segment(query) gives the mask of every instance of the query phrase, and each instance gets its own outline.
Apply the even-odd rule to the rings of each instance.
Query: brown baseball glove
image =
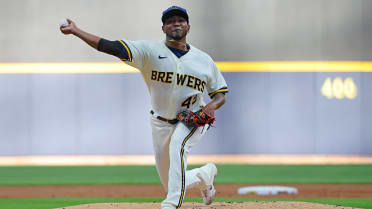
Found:
[[[207,124],[211,125],[215,121],[215,117],[212,115],[207,114],[203,109],[205,109],[203,107],[198,111],[194,112],[189,110],[186,110],[182,112],[178,113],[177,118],[180,121],[184,123],[187,127],[191,127],[192,128],[204,126]]]

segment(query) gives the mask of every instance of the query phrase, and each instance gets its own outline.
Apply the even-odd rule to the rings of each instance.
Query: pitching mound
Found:
[[[238,202],[230,203],[222,202],[218,202],[208,206],[201,203],[185,203],[182,205],[182,209],[294,209],[292,208],[301,209],[353,209],[350,207],[327,205],[314,203],[298,202]],[[62,209],[160,209],[160,203],[98,203],[96,204],[87,204],[69,207],[59,208]]]

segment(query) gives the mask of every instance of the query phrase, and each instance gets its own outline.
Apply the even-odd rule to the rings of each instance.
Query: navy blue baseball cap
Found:
[[[187,23],[189,23],[189,18],[186,9],[177,6],[173,6],[163,11],[161,19],[164,25],[165,20],[169,18],[170,17],[177,15],[182,17],[186,19]]]

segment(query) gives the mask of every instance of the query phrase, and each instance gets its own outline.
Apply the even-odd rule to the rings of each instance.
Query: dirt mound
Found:
[[[218,202],[208,206],[201,203],[185,203],[182,205],[182,209],[353,209],[350,207],[339,206],[320,204],[316,203],[298,202]],[[58,209],[160,209],[160,203],[98,203],[96,204],[87,204],[75,206],[60,208]]]

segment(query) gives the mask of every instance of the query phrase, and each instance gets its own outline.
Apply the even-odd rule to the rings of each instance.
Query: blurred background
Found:
[[[229,72],[222,70],[230,91],[227,96],[227,102],[217,113],[215,128],[211,128],[198,146],[191,151],[196,154],[320,154],[343,155],[372,155],[372,63],[372,1],[368,0],[228,0],[149,1],[145,0],[130,1],[124,0],[101,1],[97,0],[18,0],[12,1],[0,0],[0,125],[0,156],[27,155],[74,155],[97,154],[109,155],[152,154],[152,141],[149,117],[150,98],[140,73],[66,73],[22,73],[17,71],[4,73],[2,69],[9,63],[27,68],[33,63],[64,63],[97,62],[120,63],[117,58],[95,51],[76,37],[63,35],[59,30],[59,20],[69,17],[82,29],[110,40],[122,39],[135,40],[147,39],[152,40],[163,40],[161,12],[173,4],[185,7],[189,12],[191,29],[188,39],[189,43],[206,52],[217,62],[251,62],[270,63],[274,61],[283,61],[296,64],[299,60],[308,65],[315,61],[326,63],[353,61],[340,72],[331,72],[325,67],[312,71],[304,71],[301,67],[290,72],[272,70]]]

